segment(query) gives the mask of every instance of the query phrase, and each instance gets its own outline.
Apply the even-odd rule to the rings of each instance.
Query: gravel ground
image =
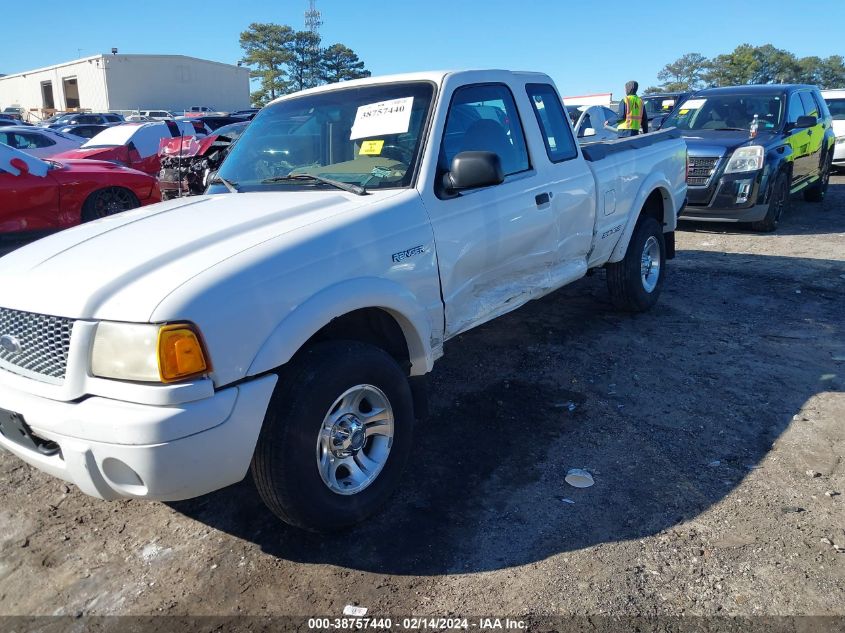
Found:
[[[340,615],[345,605],[367,606],[370,615],[488,615],[536,618],[552,615],[832,615],[845,616],[845,551],[845,466],[845,177],[839,176],[822,206],[796,200],[777,234],[753,234],[728,225],[683,225],[660,304],[649,314],[630,316],[611,311],[601,272],[450,342],[431,377],[431,417],[418,427],[415,452],[401,489],[387,509],[356,530],[330,537],[305,535],[279,524],[262,505],[249,480],[199,499],[181,503],[100,502],[0,452],[0,615]],[[585,467],[595,478],[595,486],[578,490],[563,482],[568,468]]]

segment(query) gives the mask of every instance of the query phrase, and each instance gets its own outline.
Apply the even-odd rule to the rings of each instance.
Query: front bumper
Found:
[[[845,142],[840,142],[842,143],[838,143],[834,146],[833,165],[840,167],[845,167]]]
[[[268,375],[216,392],[209,398],[176,405],[156,406],[92,397],[73,402],[59,402],[0,385],[0,407],[20,414],[37,438],[57,443],[59,452],[47,455],[0,436],[0,446],[42,471],[78,486],[85,494],[104,499],[132,498],[172,501],[196,497],[238,482],[246,475],[277,376]]]
[[[688,192],[688,203],[681,212],[679,219],[684,220],[728,222],[752,222],[762,220],[768,211],[767,190],[767,176],[762,172],[724,175],[715,182],[706,187],[689,187]]]

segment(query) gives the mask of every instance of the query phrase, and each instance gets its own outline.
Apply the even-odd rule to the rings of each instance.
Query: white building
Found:
[[[564,105],[579,106],[587,105],[588,106],[598,105],[603,106],[610,106],[612,102],[612,93],[600,93],[596,94],[575,96],[566,96],[562,98]]]
[[[180,112],[194,105],[205,106],[221,111],[232,111],[250,107],[249,68],[179,55],[148,55],[100,54],[40,69],[0,76],[0,109],[11,106],[22,106],[33,121],[57,111],[79,109],[97,112],[148,109],[160,109]]]

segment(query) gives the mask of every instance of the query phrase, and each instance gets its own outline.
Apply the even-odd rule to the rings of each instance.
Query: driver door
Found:
[[[553,268],[556,262],[557,232],[549,188],[530,162],[521,117],[510,89],[505,84],[480,84],[459,87],[453,95],[443,136],[440,140],[439,175],[447,172],[456,153],[467,151],[489,151],[500,155],[506,180],[498,185],[448,195],[441,193],[428,206],[436,243],[446,317],[446,336],[450,337],[517,307],[535,295],[539,288],[549,287]]]
[[[795,125],[799,117],[806,114],[800,93],[794,91],[789,97],[789,101],[787,105],[787,124],[790,128],[786,134],[788,143],[792,150],[792,160],[793,164],[792,175],[792,186],[798,184],[807,178],[812,168],[811,152],[812,128],[796,128]]]

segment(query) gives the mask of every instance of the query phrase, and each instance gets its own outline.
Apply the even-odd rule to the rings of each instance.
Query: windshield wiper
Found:
[[[230,193],[240,193],[236,183],[233,183],[226,179],[218,175],[215,179],[211,181],[211,184],[215,184],[220,183],[226,187]]]
[[[330,185],[342,190],[350,192],[359,195],[366,195],[367,191],[364,187],[357,185],[343,182],[317,175],[305,174],[295,174],[297,175],[278,176],[262,180],[262,183],[269,183],[298,181],[314,181]]]

